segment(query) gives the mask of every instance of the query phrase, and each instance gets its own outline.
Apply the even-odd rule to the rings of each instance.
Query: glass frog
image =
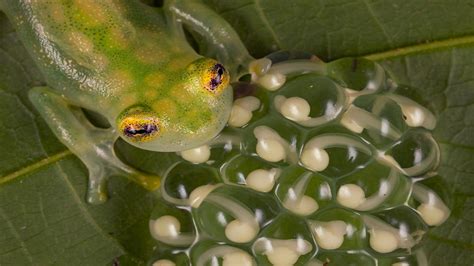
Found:
[[[45,76],[48,87],[34,87],[29,93],[29,98],[56,136],[85,164],[89,171],[89,183],[87,201],[96,204],[106,201],[106,179],[113,174],[124,174],[150,190],[156,189],[160,182],[158,177],[142,173],[120,161],[113,150],[114,142],[120,137],[129,143],[140,148],[160,152],[180,151],[196,147],[214,138],[225,125],[230,114],[233,95],[229,82],[238,78],[242,68],[252,59],[231,26],[209,8],[197,1],[172,0],[166,1],[162,10],[157,10],[135,0],[0,0],[0,8],[7,16],[15,27],[23,43]],[[199,55],[187,41],[183,26],[200,35],[207,43],[209,51],[217,60]],[[111,125],[109,129],[96,128],[87,120],[80,108],[91,110],[103,115]]]

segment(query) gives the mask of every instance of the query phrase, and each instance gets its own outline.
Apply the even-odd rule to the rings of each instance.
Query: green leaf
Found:
[[[412,85],[439,118],[434,137],[441,143],[442,159],[438,178],[431,180],[431,185],[447,191],[452,215],[446,223],[430,231],[425,242],[429,265],[470,265],[474,260],[474,190],[474,137],[474,63],[474,5],[469,1],[454,1],[324,0],[237,0],[233,1],[205,0],[207,4],[218,12],[234,26],[254,56],[262,56],[279,49],[310,51],[325,60],[332,60],[346,56],[362,56],[381,62],[399,83]],[[155,198],[155,194],[146,192],[124,178],[114,178],[108,189],[113,193],[110,201],[100,206],[92,206],[85,203],[84,198],[87,181],[87,170],[53,135],[25,97],[28,89],[43,83],[40,73],[20,43],[4,16],[0,16],[0,155],[0,264],[27,265],[47,265],[51,264],[88,265],[110,264],[117,257],[127,254],[128,261],[143,262],[150,256],[153,243],[148,233],[148,220]],[[157,172],[174,159],[172,154],[156,163],[160,156],[133,149],[120,142],[118,148],[125,160],[141,168]]]

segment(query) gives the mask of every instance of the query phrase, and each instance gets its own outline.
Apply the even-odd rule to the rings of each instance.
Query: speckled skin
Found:
[[[228,118],[232,103],[232,88],[226,84],[212,93],[204,87],[209,78],[209,69],[218,62],[212,59],[204,59],[186,42],[179,19],[200,34],[215,47],[214,52],[218,60],[224,64],[233,64],[229,69],[232,75],[236,73],[233,69],[251,59],[238,37],[226,22],[197,1],[168,1],[161,12],[134,0],[0,0],[0,9],[5,12],[17,30],[24,44],[46,77],[48,87],[36,88],[30,92],[30,99],[55,133],[89,168],[92,182],[103,182],[106,175],[117,172],[106,169],[118,169],[123,173],[141,175],[117,160],[111,146],[118,136],[138,147],[155,151],[178,151],[199,146],[213,138],[224,126]],[[127,118],[135,119],[153,118],[147,121],[159,121],[157,134],[148,138],[131,138],[123,132],[124,126],[122,122]],[[100,130],[89,125],[83,116],[70,109],[72,105],[92,110],[106,117],[112,126],[110,130]],[[97,183],[90,186],[97,190]],[[151,189],[157,186],[154,180]],[[98,199],[88,199],[94,203]]]
[[[155,11],[134,1],[57,0],[41,1],[12,0],[8,2],[6,10],[21,34],[25,44],[45,74],[49,86],[76,105],[93,110],[107,117],[111,124],[115,124],[118,116],[129,107],[135,105],[145,105],[151,108],[162,122],[162,131],[156,143],[147,142],[144,146],[136,142],[132,144],[156,151],[170,151],[190,148],[195,143],[199,145],[213,137],[224,125],[230,110],[231,100],[231,90],[227,89],[220,95],[207,93],[199,84],[199,69],[189,70],[189,65],[200,56],[170,28],[166,28],[167,21]]]

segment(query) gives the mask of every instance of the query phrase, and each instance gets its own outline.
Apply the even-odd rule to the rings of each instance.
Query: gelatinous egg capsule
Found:
[[[399,95],[391,94],[387,96],[395,101],[401,108],[404,115],[405,121],[409,127],[423,127],[430,130],[434,129],[436,125],[436,119],[433,113],[426,108],[414,101],[406,97]]]
[[[313,213],[318,210],[319,206],[316,200],[309,196],[305,195],[306,188],[311,178],[312,173],[304,173],[298,178],[294,186],[290,187],[287,192],[286,196],[283,202],[283,206],[294,213],[305,216]]]
[[[365,110],[360,108],[353,105],[350,105],[341,118],[340,123],[345,127],[353,132],[360,134],[366,129],[373,132],[376,132],[382,136],[395,140],[399,139],[402,134],[399,130],[394,127],[386,120],[384,120],[377,116]]]
[[[208,231],[206,232],[216,237],[216,239],[229,240],[235,243],[247,243],[253,240],[257,235],[260,230],[258,219],[254,215],[253,210],[248,208],[245,202],[238,200],[233,197],[225,196],[223,193],[227,192],[236,193],[224,188],[224,192],[212,193],[206,196],[204,201],[195,212],[198,217],[208,217],[204,219],[197,218],[199,223],[205,228],[209,228],[212,232]],[[208,219],[209,215],[215,217],[215,219]],[[262,203],[255,202],[255,206]],[[244,196],[248,194],[248,192],[241,195]]]
[[[238,155],[226,161],[226,163],[221,167],[222,177],[225,183],[242,185],[261,192],[268,192],[272,190],[281,171],[279,168],[276,168],[271,164],[256,156],[248,156]]]
[[[258,155],[265,160],[271,162],[279,162],[281,161],[296,162],[296,153],[294,145],[291,145],[276,132],[272,129],[266,126],[259,126],[254,129],[253,133],[257,140],[256,151],[257,155]]]
[[[250,72],[252,75],[252,81],[257,83],[268,90],[273,91],[278,90],[286,81],[287,75],[295,73],[307,73],[311,72],[318,73],[322,74],[326,72],[326,64],[321,61],[309,60],[290,60],[278,63],[271,65],[268,59],[260,59],[250,64]]]
[[[307,216],[315,213],[318,209],[326,207],[328,205],[332,204],[332,195],[331,188],[325,177],[316,173],[306,171],[306,170],[298,166],[289,166],[280,175],[278,185],[275,192],[277,197],[286,209],[295,214],[303,216]]]
[[[253,247],[254,251],[258,254],[263,254],[267,256],[268,261],[274,265],[292,265],[296,264],[300,256],[304,255],[310,252],[313,248],[311,244],[307,240],[299,238],[297,239],[277,239],[267,238],[263,237],[258,239],[254,242]]]
[[[151,235],[156,239],[167,244],[175,246],[186,246],[191,244],[194,240],[196,236],[192,233],[185,233],[181,232],[181,224],[179,220],[175,217],[171,215],[164,215],[154,220],[150,220],[149,225]]]
[[[342,89],[339,85],[332,80],[326,77],[317,75],[307,74],[295,78],[288,82],[281,90],[279,94],[274,97],[273,102],[274,109],[284,117],[300,125],[307,127],[314,127],[325,124],[337,118],[341,113],[345,106],[346,99]]]
[[[252,212],[240,203],[222,196],[218,195],[211,195],[206,198],[207,202],[211,203],[227,211],[235,219],[230,222],[226,224],[225,231],[225,236],[231,241],[238,243],[246,243],[254,239],[260,230],[259,225],[256,219],[253,215]]]
[[[425,130],[412,129],[404,134],[401,139],[384,152],[379,152],[377,158],[380,162],[395,168],[399,170],[402,173],[409,176],[418,176],[431,173],[438,165],[440,160],[440,155],[439,146],[430,133]]]
[[[349,137],[343,135],[329,134],[325,134],[314,137],[307,142],[304,146],[303,150],[301,154],[300,161],[303,166],[313,171],[321,172],[325,170],[328,166],[330,162],[329,154],[327,153],[326,148],[333,147],[350,147],[361,151],[367,154],[372,154],[371,150],[365,145],[360,142],[353,139]]]
[[[344,236],[346,235],[347,224],[343,221],[339,220],[334,220],[326,222],[316,221],[309,221],[310,228],[315,236],[316,241],[321,248],[330,250],[339,248],[343,244],[344,240]]]
[[[286,118],[293,121],[298,122],[306,121],[311,119],[310,114],[311,108],[309,103],[304,98],[298,97],[293,97],[287,98],[281,95],[277,95],[274,100],[274,104],[277,110]]]
[[[378,64],[372,61],[360,58],[344,58],[327,63],[328,75],[344,84],[347,87],[346,92],[348,103],[352,103],[358,96],[374,93],[383,88],[386,80],[385,70]]]
[[[198,208],[192,210],[193,216],[197,226],[203,230],[206,235],[217,241],[228,243],[232,243],[245,244],[253,241],[260,231],[261,226],[268,224],[276,216],[278,208],[278,204],[272,196],[262,193],[257,193],[247,188],[239,186],[222,186],[209,194]]]
[[[359,213],[349,210],[341,208],[326,208],[308,217],[306,222],[320,250],[319,254],[325,250],[332,250],[345,251],[357,249],[367,240],[367,233],[363,222]]]
[[[252,96],[245,96],[247,97],[240,98],[234,101],[229,120],[228,124],[233,127],[241,127],[247,124],[252,118],[253,114],[251,113],[258,109],[259,109],[261,104],[259,98]]]
[[[417,207],[417,211],[425,222],[427,224],[430,226],[437,226],[442,224],[449,217],[450,213],[449,209],[435,192],[422,185],[418,184],[413,184],[413,197],[421,204]]]
[[[206,187],[212,187],[212,184],[218,183],[219,181],[217,174],[212,168],[206,165],[194,165],[190,168],[190,163],[186,162],[180,162],[173,165],[164,175],[160,189],[163,199],[176,205],[185,205],[190,206],[190,196],[193,191],[201,191],[196,189],[201,186]]]
[[[366,197],[366,193],[363,188],[355,184],[348,183],[343,185],[339,187],[337,194],[337,200],[339,204],[346,207],[357,210],[362,211],[367,211],[376,208],[386,200],[391,194],[394,191],[398,176],[396,170],[392,168],[389,172],[387,177],[385,177],[379,181],[379,185],[377,191],[373,193],[368,197]]]

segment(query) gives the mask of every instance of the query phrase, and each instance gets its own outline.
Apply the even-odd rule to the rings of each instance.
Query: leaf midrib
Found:
[[[474,35],[467,35],[465,36],[432,41],[425,43],[406,46],[398,48],[388,50],[380,52],[372,53],[359,56],[371,60],[376,61],[380,61],[396,57],[404,56],[415,53],[420,53],[439,50],[446,49],[459,46],[474,44]]]
[[[405,56],[411,54],[446,49],[458,46],[473,44],[474,46],[474,35],[468,35],[464,36],[434,41],[427,43],[412,45],[388,50],[380,52],[372,53],[359,56],[374,61],[382,61],[391,58]],[[69,150],[64,150],[54,155],[36,162],[16,171],[0,177],[0,185],[6,183],[42,167],[56,162],[72,154]]]
[[[67,150],[64,150],[52,156],[44,158],[27,166],[3,176],[0,177],[0,185],[4,184],[15,179],[32,172],[38,169],[56,162],[70,155],[72,155],[71,151]]]

